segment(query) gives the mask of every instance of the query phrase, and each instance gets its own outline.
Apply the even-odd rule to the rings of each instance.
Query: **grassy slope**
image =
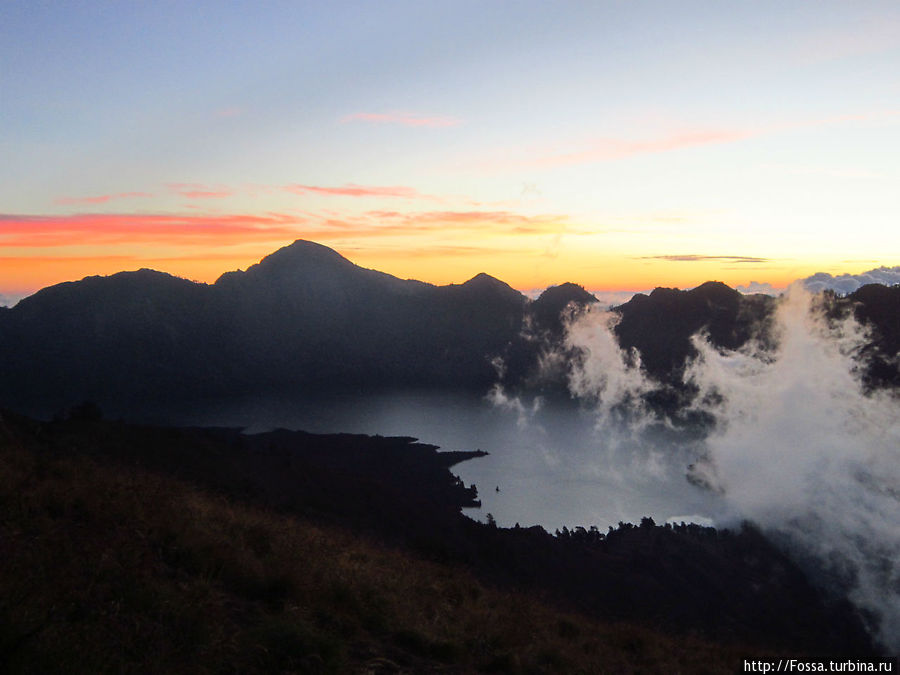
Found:
[[[556,610],[528,594],[491,590],[464,570],[429,562],[330,527],[233,501],[178,480],[141,469],[106,464],[79,453],[61,455],[42,448],[38,431],[27,435],[0,422],[0,672],[573,672],[734,672],[747,652],[687,637],[676,639],[644,628],[616,623],[601,623]]]

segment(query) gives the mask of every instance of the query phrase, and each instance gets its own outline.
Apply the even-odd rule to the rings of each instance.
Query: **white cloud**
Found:
[[[773,296],[777,296],[784,292],[785,288],[777,288],[766,282],[749,281],[751,282],[746,285],[740,285],[735,288],[743,294],[763,294]]]
[[[867,284],[882,284],[888,286],[900,284],[900,266],[888,267],[884,266],[855,275],[845,274],[834,276],[825,272],[819,272],[803,280],[806,289],[814,293],[829,289],[843,294],[852,293],[860,287]]]
[[[649,291],[611,291],[597,290],[595,291],[590,291],[597,299],[601,307],[605,308],[609,308],[624,304],[631,300],[635,294],[640,292],[649,293]]]

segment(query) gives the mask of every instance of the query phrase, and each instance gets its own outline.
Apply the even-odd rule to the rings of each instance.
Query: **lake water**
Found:
[[[572,405],[543,406],[536,411],[499,408],[483,399],[453,394],[429,392],[410,392],[373,396],[347,395],[313,399],[259,398],[206,405],[164,414],[169,423],[211,426],[243,426],[251,433],[281,427],[319,433],[339,432],[410,436],[447,450],[486,450],[490,455],[458,464],[452,470],[467,484],[477,485],[483,508],[467,510],[469,516],[483,520],[489,512],[501,526],[538,524],[551,531],[564,526],[597,525],[602,531],[620,521],[637,522],[645,515],[660,523],[671,519],[709,523],[725,512],[719,497],[686,481],[686,466],[693,460],[689,451],[659,434],[649,434],[637,442],[626,433],[598,428],[591,412]]]

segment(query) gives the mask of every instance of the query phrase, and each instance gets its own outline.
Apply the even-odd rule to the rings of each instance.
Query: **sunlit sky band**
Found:
[[[301,237],[331,246],[359,265],[436,283],[459,283],[484,270],[523,290],[569,280],[597,290],[642,290],[659,285],[690,287],[712,278],[737,286],[756,281],[778,287],[816,272],[855,272],[900,262],[900,7],[891,2],[609,3],[270,3],[264,9],[248,4],[193,3],[138,6],[101,3],[7,5],[0,31],[0,194],[0,295],[18,296],[60,281],[148,266],[207,283]]]

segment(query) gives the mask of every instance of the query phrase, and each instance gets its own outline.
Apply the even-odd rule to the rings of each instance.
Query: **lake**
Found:
[[[484,399],[456,394],[417,391],[377,395],[333,395],[314,399],[258,398],[195,406],[188,410],[159,412],[169,423],[210,426],[241,426],[253,433],[280,427],[319,433],[341,432],[413,437],[446,450],[486,450],[490,455],[458,464],[452,470],[467,484],[477,485],[483,508],[466,510],[469,516],[483,520],[489,512],[501,526],[538,524],[551,531],[562,526],[597,525],[602,531],[620,521],[635,522],[648,515],[658,523],[685,520],[709,524],[718,520],[726,511],[721,498],[686,481],[686,469],[692,458],[690,449],[674,443],[665,433],[646,433],[638,441],[626,432],[597,427],[594,414],[573,404],[515,410],[496,406]]]

